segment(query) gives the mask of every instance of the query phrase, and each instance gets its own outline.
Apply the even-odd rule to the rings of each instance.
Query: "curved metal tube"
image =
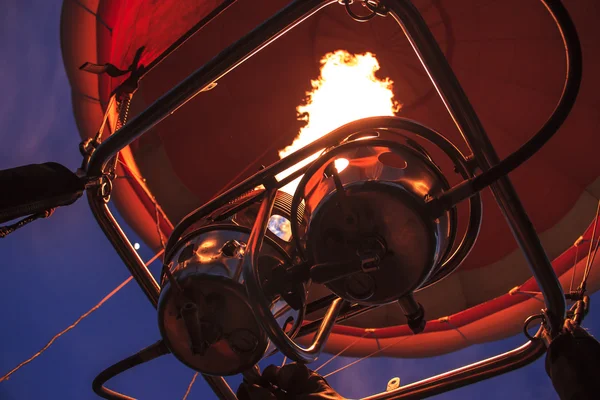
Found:
[[[135,354],[125,359],[124,359],[102,371],[94,380],[92,384],[93,391],[99,396],[105,399],[114,400],[135,400],[134,398],[127,396],[104,387],[104,384],[109,380],[125,371],[143,363],[147,362],[164,355],[169,354],[169,351],[162,340],[161,340],[141,350]]]
[[[246,248],[243,264],[243,275],[248,296],[251,302],[257,306],[254,310],[261,325],[274,345],[285,355],[289,358],[299,362],[308,363],[315,361],[318,357],[335,323],[337,317],[345,302],[339,298],[334,300],[327,311],[322,323],[317,332],[311,346],[305,349],[299,346],[289,338],[278,324],[270,310],[270,305],[267,300],[262,289],[258,269],[258,262],[259,254],[276,195],[277,189],[268,189],[262,202]]]
[[[520,166],[544,146],[554,135],[564,122],[570,113],[578,95],[582,79],[582,50],[577,31],[573,22],[563,4],[559,1],[541,0],[544,5],[554,20],[563,40],[566,56],[566,77],[562,93],[553,112],[536,134],[514,152],[485,172],[457,186],[450,191],[441,196],[439,200],[449,206],[457,203],[474,193],[483,189]]]
[[[450,254],[446,254],[440,264],[436,265],[432,276],[419,290],[432,284],[444,278],[458,267],[471,250],[478,236],[482,220],[482,201],[480,195],[469,202],[469,223],[457,248]],[[319,167],[345,148],[361,146],[394,145],[388,141],[374,138],[357,141],[348,141],[330,150],[308,166],[303,177],[298,184],[291,205],[292,220],[291,225],[292,236],[301,257],[306,260],[299,237],[299,229],[296,216],[302,198],[302,194],[309,178],[315,174]],[[407,131],[426,139],[435,144],[453,161],[458,172],[463,176],[471,176],[466,160],[462,153],[441,135],[433,130],[412,121],[414,125]],[[402,122],[406,122],[397,117],[374,117],[367,120],[374,120],[373,130],[384,128],[391,133],[397,133],[390,129],[402,129]],[[454,236],[451,241],[454,242]]]
[[[306,146],[283,159],[276,162],[215,198],[201,207],[188,214],[175,228],[167,243],[165,260],[169,258],[171,250],[184,232],[194,223],[215,210],[222,205],[251,190],[269,180],[274,176],[284,171],[321,150],[338,144],[349,136],[361,131],[381,129],[393,129],[407,131],[428,141],[441,148],[456,165],[462,176],[472,176],[465,158],[457,148],[441,134],[415,121],[406,118],[385,116],[361,119],[342,126]],[[474,243],[480,228],[482,207],[481,198],[478,194],[470,199],[470,221],[466,235],[460,247],[445,261],[448,265],[452,265],[466,256]],[[309,164],[295,172],[298,175],[303,173],[311,166]],[[290,180],[286,179],[279,182],[275,182],[274,186],[280,187]]]

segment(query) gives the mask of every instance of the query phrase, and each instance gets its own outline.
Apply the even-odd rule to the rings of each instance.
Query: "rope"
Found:
[[[358,338],[339,352],[333,356],[328,360],[313,371],[317,372],[321,369],[327,365],[351,347],[355,345],[355,344],[366,336],[371,332],[367,330],[364,335]]]
[[[596,238],[596,232],[598,224],[598,220],[600,213],[600,201],[599,199],[596,213],[594,227],[592,233],[591,241],[589,249],[585,268],[584,273],[581,284],[579,285],[578,292],[585,293],[587,282],[595,256],[597,252],[599,242]],[[595,249],[594,246],[594,240],[596,239],[596,244]],[[592,247],[594,250],[592,252]]]
[[[579,249],[579,241],[575,243],[576,250],[574,262],[573,267],[573,271],[570,283],[569,289],[569,293],[571,293],[573,291],[573,287],[574,281],[576,275],[576,271],[578,259]]]
[[[542,298],[536,297],[542,294],[543,293],[536,291],[520,291],[520,286],[517,286],[509,291],[509,295],[521,294],[541,302],[545,304],[544,300]]]
[[[596,245],[589,261],[584,272],[584,274],[581,285],[581,290],[583,294],[586,290],[587,281],[589,277],[594,260],[598,250],[598,248],[600,244],[600,239],[596,240]],[[590,245],[591,249],[592,245]]]
[[[57,334],[40,350],[32,356],[19,364],[5,375],[0,378],[0,382],[2,382],[9,379],[11,375],[18,371],[21,368],[34,360],[44,352],[59,338],[74,328],[83,320],[99,308],[112,297],[130,282],[134,278],[130,276],[102,299],[102,300],[89,310],[83,314],[72,324]],[[162,250],[150,259],[150,260],[146,262],[146,266],[148,266],[163,254],[164,250]]]
[[[194,384],[199,374],[197,371],[193,376],[190,382],[182,400],[187,400],[188,396],[189,395]]]
[[[101,141],[102,135],[104,131],[108,118],[109,112],[108,112],[113,106],[116,100],[116,96],[111,96],[109,103],[106,108],[107,112],[104,113],[103,119],[100,127],[93,140],[93,143],[99,144]]]
[[[464,340],[468,343],[472,344],[469,340],[460,329],[451,322],[449,317],[442,317],[444,318],[439,318],[438,322],[446,323],[452,328],[457,331]]]
[[[287,360],[287,356],[284,356],[281,366],[282,367],[286,364]]]
[[[161,247],[164,251],[166,247],[165,244],[162,231],[160,227],[160,219],[159,210],[157,202],[153,199],[154,204],[155,208],[155,217],[157,234],[158,234],[160,241]]]
[[[18,229],[38,219],[43,218],[47,218],[51,216],[54,212],[54,208],[35,214],[26,217],[11,225],[4,226],[0,226],[0,238],[4,238]]]
[[[365,356],[332,372],[328,374],[323,376],[323,378],[327,378],[348,368],[356,364],[377,354],[391,347],[396,345],[402,341],[407,339],[410,337],[408,336],[401,338],[393,343],[384,347]]]

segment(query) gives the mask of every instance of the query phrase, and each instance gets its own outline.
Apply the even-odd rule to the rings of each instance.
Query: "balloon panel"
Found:
[[[341,7],[332,5],[289,33],[219,81],[215,89],[199,95],[131,146],[133,158],[150,189],[173,222],[226,188],[278,159],[277,151],[291,143],[303,123],[297,120],[296,110],[319,73],[319,60],[325,53],[341,49],[356,53],[373,52],[382,66],[377,75],[393,79],[395,99],[403,105],[398,115],[417,120],[439,131],[468,153],[468,149],[452,122],[401,30],[391,18],[376,18],[362,25],[351,20]],[[561,92],[565,70],[564,52],[556,27],[540,1],[517,1],[419,0],[415,2],[454,69],[500,156],[504,158],[535,133],[551,112]],[[591,0],[566,3],[581,36],[584,54],[584,81],[573,114],[549,144],[510,176],[551,258],[558,258],[589,227],[599,194],[597,153],[600,122],[597,94],[600,56],[594,49],[600,45],[600,34],[596,21],[600,6]],[[420,294],[429,318],[439,318],[481,305],[504,294],[532,276],[491,194],[484,191],[484,223],[477,245],[458,272]],[[288,3],[288,0],[238,1],[184,44],[144,78],[132,104],[132,114],[138,113],[204,63]],[[96,46],[109,48],[110,61],[123,68],[128,66],[139,46],[146,46],[141,62],[147,64],[220,2],[216,1],[192,2],[137,2],[135,7],[114,0],[105,13],[115,15],[114,33],[110,43],[100,42]],[[349,324],[365,327],[385,327],[404,323],[400,313],[390,306],[351,320]],[[515,330],[508,325],[497,327],[479,337],[486,338]],[[119,81],[104,81],[99,84],[102,99]],[[452,184],[459,181],[448,162],[440,164]],[[525,315],[526,311],[513,309],[505,315]],[[339,344],[345,335],[338,332]]]

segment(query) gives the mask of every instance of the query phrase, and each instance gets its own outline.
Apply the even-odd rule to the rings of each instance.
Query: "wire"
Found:
[[[581,289],[582,293],[586,291],[587,281],[589,277],[591,271],[592,265],[595,259],[600,243],[600,239],[596,240],[596,245],[594,249],[593,253],[584,273],[583,280],[582,279]],[[590,247],[592,246],[591,244]]]
[[[348,368],[356,364],[377,354],[391,347],[396,345],[402,341],[407,339],[410,337],[408,336],[401,338],[393,343],[382,348],[365,356],[334,371],[328,374],[323,376],[323,378],[327,378]]]
[[[366,331],[364,335],[360,337],[359,337],[354,341],[344,348],[339,352],[326,361],[313,371],[317,372],[331,362],[357,343],[359,341],[365,337],[370,333],[372,333],[370,331]]]
[[[439,322],[446,323],[460,335],[467,343],[472,344],[462,331],[455,325],[450,321],[450,317],[445,317],[437,319]]]
[[[188,396],[189,395],[194,384],[199,374],[197,371],[193,376],[191,381],[189,384],[185,394],[182,400],[187,400]]]
[[[155,216],[157,235],[159,236],[161,247],[164,251],[166,247],[162,231],[160,227],[160,220],[159,209],[158,205],[156,201],[154,201],[155,209]]]
[[[596,212],[594,226],[592,231],[592,235],[584,272],[581,284],[580,284],[578,289],[581,294],[585,293],[587,284],[587,280],[589,276],[593,262],[595,258],[598,248],[599,243],[600,245],[600,240],[596,237],[596,233],[598,224],[598,220],[600,215],[600,201],[599,199]],[[594,249],[594,240],[596,240],[596,245]]]
[[[579,244],[577,241],[575,244],[576,250],[574,262],[572,270],[573,270],[570,283],[569,289],[569,293],[571,293],[573,291],[573,287],[574,281],[576,275],[578,258],[579,250]]]
[[[105,399],[114,400],[135,400],[135,399],[107,388],[103,386],[105,383],[114,377],[136,366],[147,362],[167,354],[169,354],[169,350],[162,340],[159,341],[139,351],[135,354],[112,365],[100,373],[93,381],[92,386],[93,392]]]
[[[89,310],[83,314],[72,324],[57,334],[41,349],[32,356],[19,364],[2,377],[0,377],[0,382],[7,380],[16,372],[24,366],[33,361],[49,348],[56,340],[74,328],[83,320],[99,308],[112,297],[130,282],[134,278],[131,276],[124,281],[104,297],[102,300]],[[148,266],[164,253],[164,250],[161,250],[145,264]]]

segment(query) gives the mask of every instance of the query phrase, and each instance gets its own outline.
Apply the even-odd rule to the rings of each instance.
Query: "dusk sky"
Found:
[[[80,199],[75,205],[58,210],[50,219],[33,223],[0,241],[1,266],[4,278],[0,299],[2,305],[0,339],[0,376],[39,350],[51,337],[69,325],[128,277],[127,270],[95,222],[85,199]],[[59,43],[61,0],[0,0],[0,169],[55,160],[75,171],[80,162],[79,139],[72,112],[69,84],[63,67]],[[131,283],[75,328],[56,341],[48,351],[0,384],[0,400],[47,399],[79,400],[96,398],[91,389],[92,380],[103,369],[160,339],[155,311],[135,283]],[[357,398],[385,390],[388,380],[396,376],[405,384],[509,350],[525,342],[525,337],[520,335],[502,341],[469,347],[456,353],[429,359],[408,359],[374,358],[366,360],[328,379],[341,394],[350,398]],[[194,372],[168,355],[116,377],[108,386],[125,394],[141,399],[182,399]],[[543,358],[531,365],[518,371],[436,397],[440,399],[557,399],[545,371]],[[199,377],[188,399],[211,399],[215,397],[204,381]],[[600,311],[593,307],[584,325],[593,333],[600,334]],[[326,374],[352,360],[340,357],[323,369]],[[153,254],[142,244],[141,257],[148,260]],[[234,377],[229,381],[236,390],[240,378]],[[156,262],[151,268],[156,274],[160,265]],[[591,302],[600,301],[600,295],[594,295]],[[325,355],[315,365],[329,358]],[[134,240],[140,242],[128,228]],[[282,360],[277,355],[273,362]]]

